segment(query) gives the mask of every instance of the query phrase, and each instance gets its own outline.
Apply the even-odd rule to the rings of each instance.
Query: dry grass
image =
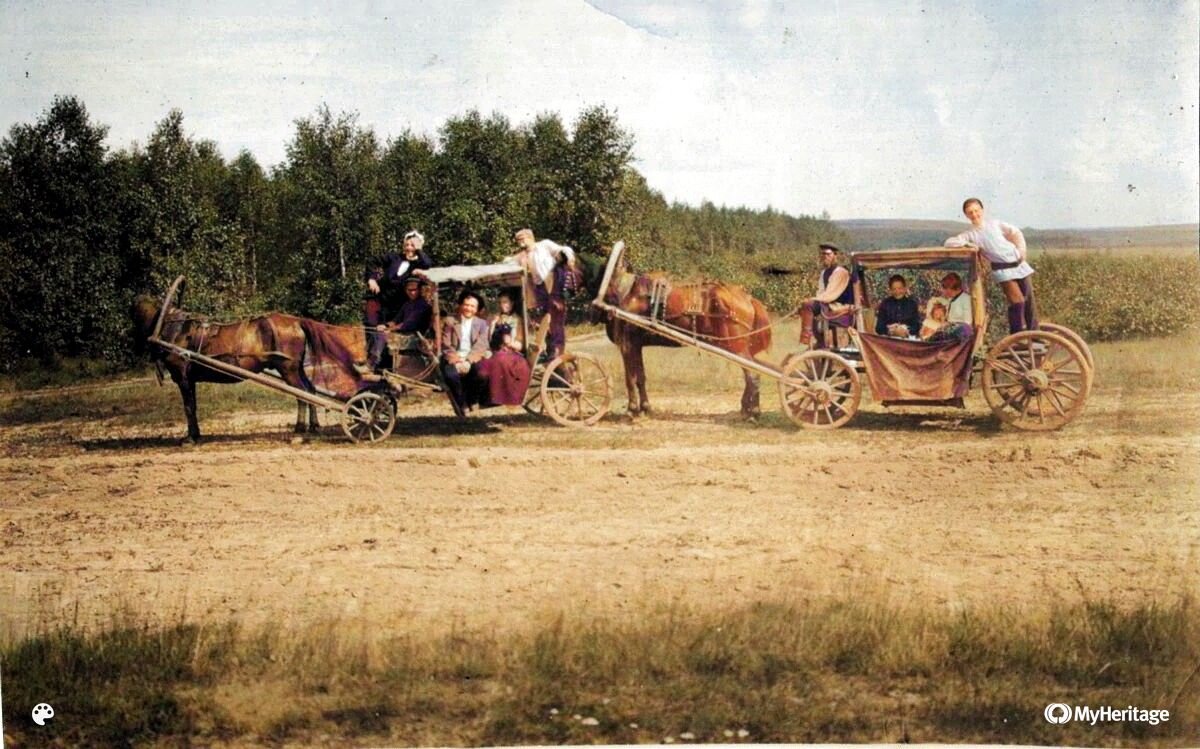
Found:
[[[48,701],[56,707],[56,720],[36,733],[26,715],[9,719],[15,739],[50,738],[51,744],[100,746],[179,741],[391,743],[421,745],[683,742],[1007,742],[1032,744],[1185,745],[1200,726],[1200,685],[1186,680],[1200,658],[1200,629],[1192,601],[1124,608],[1097,601],[1040,611],[924,609],[894,605],[884,596],[867,594],[845,600],[755,604],[726,612],[680,608],[649,610],[635,620],[592,619],[579,614],[558,614],[528,632],[506,635],[464,631],[382,638],[346,622],[293,630],[183,624],[162,628],[119,622],[104,631],[86,632],[67,626],[3,646],[7,705]],[[1041,718],[1046,703],[1170,708],[1171,721],[1155,726],[1131,723],[1053,726]]]

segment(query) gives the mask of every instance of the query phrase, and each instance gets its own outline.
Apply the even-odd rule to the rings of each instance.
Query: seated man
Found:
[[[432,307],[422,296],[420,279],[410,277],[404,285],[405,300],[392,319],[375,327],[380,332],[389,332],[405,334],[412,336],[428,331],[432,317]],[[385,335],[372,335],[368,358],[368,364],[373,370],[379,366],[386,340]]]
[[[481,306],[481,298],[473,292],[467,290],[459,298],[458,317],[450,316],[444,320],[441,333],[442,357],[442,373],[456,410],[461,414],[466,412],[472,404],[480,401],[481,384],[476,365],[489,355],[488,323],[477,316]]]
[[[890,277],[888,283],[890,296],[882,301],[877,308],[875,327],[875,334],[904,338],[917,336],[922,324],[916,300],[908,295],[907,283],[904,277],[898,274]]]
[[[799,310],[803,327],[801,341],[809,344],[816,349],[826,348],[825,328],[835,326],[849,328],[854,325],[854,293],[850,271],[838,263],[839,248],[829,243],[820,243],[819,250],[822,270],[818,278],[818,291],[816,296],[802,300]]]

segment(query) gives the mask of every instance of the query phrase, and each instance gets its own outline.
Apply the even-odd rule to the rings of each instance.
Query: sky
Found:
[[[607,105],[635,138],[635,166],[670,200],[764,207],[837,218],[959,219],[962,199],[978,195],[993,215],[1020,225],[1043,228],[1200,222],[1200,1],[923,2],[826,0],[818,2],[641,2],[637,0],[452,0],[417,2],[33,2],[0,0],[0,128],[37,119],[56,95],[78,95],[96,121],[108,125],[111,148],[143,141],[172,107],[182,109],[190,134],[215,141],[229,158],[246,148],[267,166],[282,161],[296,121],[321,107],[354,112],[383,139],[409,130],[433,135],[447,118],[474,109],[502,113],[517,125],[554,111],[569,123],[585,106]]]

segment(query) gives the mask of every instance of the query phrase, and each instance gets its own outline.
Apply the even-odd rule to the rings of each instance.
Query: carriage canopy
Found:
[[[470,284],[481,286],[522,286],[524,270],[520,264],[503,262],[483,265],[459,265],[431,268],[424,271],[425,277],[437,284],[451,283]]]

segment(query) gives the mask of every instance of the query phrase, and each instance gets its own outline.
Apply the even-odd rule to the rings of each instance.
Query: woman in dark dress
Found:
[[[510,292],[502,292],[498,298],[499,311],[492,323],[490,342],[492,355],[478,365],[479,376],[487,382],[488,398],[491,405],[522,405],[531,377],[531,369],[523,353],[523,328],[520,317],[514,313],[514,300]]]

